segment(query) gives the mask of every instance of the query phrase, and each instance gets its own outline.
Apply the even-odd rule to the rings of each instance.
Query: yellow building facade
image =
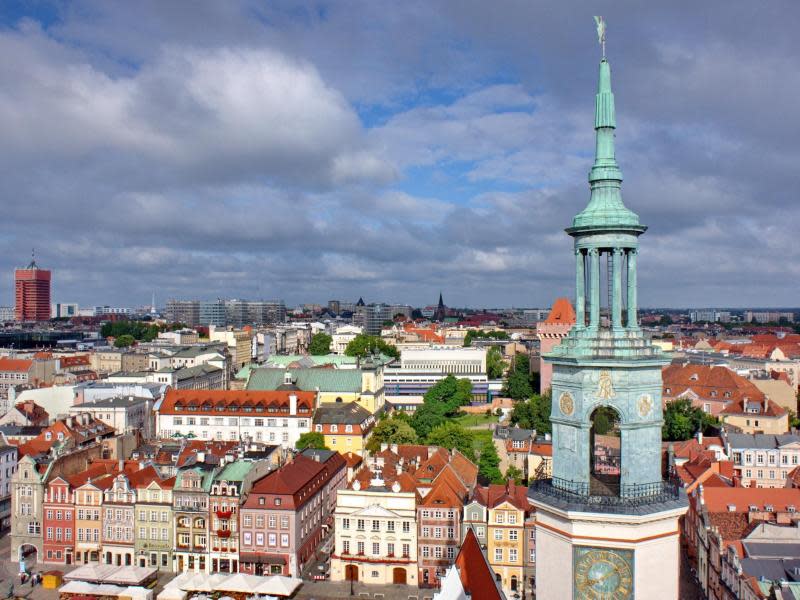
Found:
[[[492,507],[490,502],[488,509],[487,540],[487,557],[490,564],[495,573],[500,576],[502,588],[508,592],[521,590],[524,580],[525,544],[525,510],[515,505],[520,503],[514,501],[510,496],[505,495],[496,500],[496,506]]]

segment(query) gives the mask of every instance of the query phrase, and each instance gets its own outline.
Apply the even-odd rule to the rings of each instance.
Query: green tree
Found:
[[[457,423],[450,421],[446,421],[430,431],[426,438],[426,444],[438,446],[450,450],[455,448],[473,462],[475,459],[473,445],[473,436],[468,430]]]
[[[469,403],[472,395],[472,386],[470,381],[466,379],[457,379],[452,375],[448,375],[430,388],[424,396],[424,402],[415,412],[410,422],[420,439],[426,438],[431,431],[443,423],[448,418],[455,416],[458,412],[460,407]]]
[[[466,333],[463,345],[467,347],[471,346],[473,340],[478,339],[483,339],[506,340],[510,339],[508,333],[505,331],[500,330],[494,331],[470,330]]]
[[[493,440],[488,440],[482,445],[478,466],[479,470],[478,475],[479,479],[483,485],[491,483],[503,483],[503,477],[499,468],[500,460],[495,446]]]
[[[502,377],[505,370],[505,363],[503,360],[502,353],[498,347],[492,346],[487,352],[486,359],[488,379],[498,379]]]
[[[515,400],[525,400],[529,398],[533,395],[533,388],[531,384],[530,369],[530,360],[527,354],[517,354],[514,358],[513,365],[507,376],[503,390],[503,394]]]
[[[707,414],[697,407],[692,406],[691,400],[684,398],[667,403],[664,412],[664,424],[662,428],[662,440],[679,441],[690,439],[698,430],[703,432],[717,422],[715,418]]]
[[[378,336],[372,336],[365,334],[359,334],[352,340],[348,344],[345,350],[345,355],[353,357],[363,357],[376,351],[376,350],[385,355],[396,359],[400,357],[400,353],[395,346],[386,342]]]
[[[408,422],[408,417],[403,413],[395,413],[393,416],[384,418],[375,426],[365,448],[371,452],[375,452],[379,451],[382,443],[389,444],[414,444],[418,442],[418,437],[415,431]]]
[[[521,428],[530,429],[535,429],[539,434],[552,433],[552,426],[550,421],[551,407],[551,394],[549,390],[544,395],[534,395],[528,400],[515,403],[510,418],[511,424],[518,424]]]
[[[330,351],[330,346],[332,342],[332,337],[329,335],[322,332],[314,334],[309,345],[309,354],[314,355],[327,355]]]
[[[523,484],[523,474],[521,470],[517,467],[513,465],[510,465],[507,470],[505,476],[505,480],[513,480],[517,484]]]
[[[601,435],[613,434],[615,430],[615,426],[618,420],[618,415],[614,410],[608,407],[599,407],[593,414],[594,433]]]
[[[325,445],[324,437],[322,433],[316,432],[307,432],[300,435],[296,444],[296,450],[302,450],[307,448],[320,449],[328,449]]]
[[[128,334],[123,334],[115,339],[114,346],[118,348],[123,348],[131,346],[135,343],[135,339],[132,335]]]

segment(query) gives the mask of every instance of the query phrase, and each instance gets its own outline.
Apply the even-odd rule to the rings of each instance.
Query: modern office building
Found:
[[[15,270],[15,317],[17,321],[25,322],[50,320],[51,314],[51,271],[41,269],[33,259],[27,267]]]

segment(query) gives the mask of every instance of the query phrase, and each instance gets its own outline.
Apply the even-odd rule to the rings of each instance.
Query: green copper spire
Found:
[[[604,57],[600,63],[598,88],[595,111],[596,151],[594,164],[589,174],[589,180],[591,192],[590,201],[586,208],[573,219],[573,228],[600,228],[620,226],[625,227],[640,227],[638,216],[623,205],[621,193],[622,174],[616,162],[614,142],[616,124],[615,119],[614,98],[611,88],[611,75],[609,62]]]

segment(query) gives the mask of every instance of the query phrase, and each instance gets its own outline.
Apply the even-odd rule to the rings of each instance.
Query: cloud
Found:
[[[357,0],[309,5],[242,1],[193,3],[193,9],[147,0],[135,6],[78,0],[43,16],[30,11],[0,28],[0,78],[0,189],[4,219],[0,248],[0,304],[11,303],[11,268],[25,261],[33,244],[41,263],[53,268],[56,300],[131,305],[148,302],[153,289],[160,297],[282,297],[291,303],[341,297],[429,304],[441,290],[452,305],[548,305],[555,297],[573,294],[572,240],[562,231],[588,200],[586,174],[592,161],[597,48],[590,16],[569,5],[510,4],[498,7],[481,2],[389,4]],[[723,3],[651,5],[624,2],[608,5],[609,43],[618,113],[617,151],[624,175],[623,198],[650,228],[642,240],[641,299],[647,305],[795,305],[800,251],[795,239],[799,121],[793,106],[800,91],[800,74],[792,67],[800,50],[791,3],[720,10]]]

